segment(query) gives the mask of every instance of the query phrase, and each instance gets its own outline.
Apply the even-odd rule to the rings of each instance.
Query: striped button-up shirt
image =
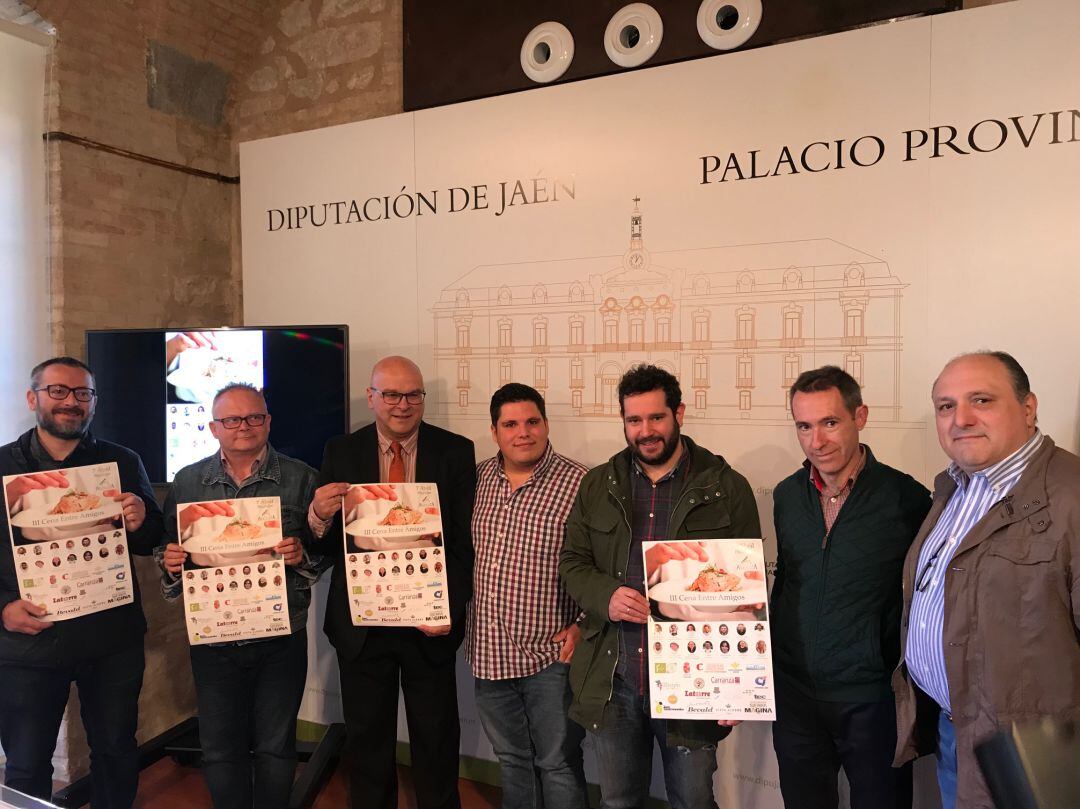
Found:
[[[936,701],[946,713],[951,713],[950,697],[945,665],[943,639],[945,573],[952,558],[967,534],[994,506],[1005,498],[1021,477],[1031,458],[1042,443],[1043,435],[1038,432],[1018,450],[1000,462],[970,475],[965,474],[953,463],[947,470],[958,486],[923,544],[916,567],[905,656],[908,671],[919,688]]]
[[[558,577],[558,564],[565,537],[565,522],[587,467],[556,453],[549,442],[544,454],[527,481],[512,492],[500,454],[477,465],[476,497],[472,520],[472,532],[475,555],[473,596],[468,608],[465,654],[477,678],[497,680],[534,675],[558,660],[561,644],[552,641],[554,635],[574,622],[580,612]]]

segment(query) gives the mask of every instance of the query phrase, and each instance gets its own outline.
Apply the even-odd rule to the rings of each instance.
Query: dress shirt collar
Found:
[[[381,454],[386,455],[392,454],[392,443],[397,440],[400,444],[404,454],[414,458],[418,441],[419,428],[408,437],[404,439],[391,438],[384,435],[380,429],[376,426],[379,448]]]
[[[1034,435],[1022,446],[1006,458],[991,466],[968,475],[953,462],[946,470],[960,489],[964,489],[973,477],[982,476],[991,488],[1002,485],[1005,481],[1012,481],[1019,477],[1023,472],[1031,458],[1039,448],[1043,440],[1043,434],[1037,428]]]
[[[229,461],[227,456],[222,449],[219,454],[221,463],[222,471],[231,478],[239,485],[248,479],[255,476],[262,468],[265,463],[269,453],[269,444],[263,446],[263,448],[252,464],[248,475],[243,479],[238,479],[234,473],[235,471]]]
[[[524,486],[532,483],[541,480],[551,466],[556,455],[549,440],[542,456],[532,470],[529,477],[520,485]],[[508,480],[504,467],[504,460],[501,451],[498,454],[498,462],[495,466],[498,476],[504,479]]]
[[[838,493],[846,489],[853,486],[856,479],[865,467],[866,463],[867,454],[865,445],[860,444],[859,448],[860,452],[860,459],[859,463],[852,473],[848,480],[837,489]],[[813,464],[809,464],[811,480],[819,493],[825,493],[827,486],[818,469]]]

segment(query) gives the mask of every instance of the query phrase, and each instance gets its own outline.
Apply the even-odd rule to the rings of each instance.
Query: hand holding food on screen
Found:
[[[7,604],[4,608],[2,614],[3,627],[7,631],[31,635],[35,635],[53,626],[52,622],[41,620],[42,616],[48,614],[46,609],[25,599],[18,599]]]
[[[166,368],[170,366],[180,353],[189,349],[206,347],[216,351],[217,347],[210,332],[196,331],[181,332],[166,341]]]
[[[30,491],[41,490],[48,488],[66,488],[70,486],[67,476],[61,471],[48,471],[17,476],[7,484],[6,495],[8,506],[13,512],[22,497]]]
[[[182,535],[198,520],[206,517],[221,516],[233,517],[235,513],[231,501],[214,501],[216,502],[196,503],[188,506],[179,512],[178,517],[180,534]]]
[[[303,555],[303,549],[299,538],[295,537],[286,537],[273,548],[274,552],[280,555],[287,566],[296,566],[302,561]]]

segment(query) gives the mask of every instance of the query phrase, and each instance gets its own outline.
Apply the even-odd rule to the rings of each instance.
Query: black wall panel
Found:
[[[551,20],[565,24],[575,39],[575,56],[569,69],[555,84],[625,71],[608,60],[604,47],[604,31],[611,16],[628,3],[623,0],[404,0],[404,108],[414,110],[538,87],[524,75],[519,62],[520,47],[527,33],[540,22]],[[901,17],[960,9],[961,0],[764,0],[761,27],[740,50],[844,30]],[[639,69],[722,53],[706,46],[698,36],[696,25],[698,0],[653,0],[649,3],[661,16],[664,27],[663,41],[657,53]]]

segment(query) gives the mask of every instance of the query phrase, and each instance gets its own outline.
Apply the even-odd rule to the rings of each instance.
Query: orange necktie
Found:
[[[391,445],[391,450],[393,454],[389,469],[388,483],[405,483],[405,466],[402,451],[402,447],[399,442],[395,441]]]

